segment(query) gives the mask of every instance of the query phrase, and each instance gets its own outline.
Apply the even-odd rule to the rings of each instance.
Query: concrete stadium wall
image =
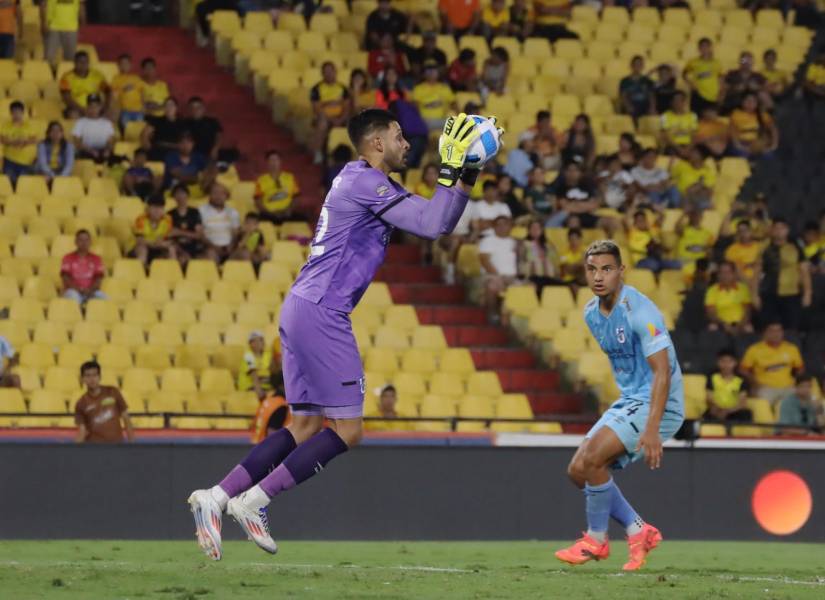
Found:
[[[319,476],[275,500],[269,512],[274,536],[284,539],[448,540],[573,539],[584,526],[582,496],[565,478],[565,467],[573,451],[565,448],[398,447],[364,447],[338,458]],[[213,484],[248,450],[241,446],[76,446],[53,444],[1,444],[0,449],[0,539],[96,538],[159,539],[192,539],[193,527],[185,500],[192,489]],[[784,450],[709,450],[668,448],[661,471],[652,472],[639,463],[617,477],[626,496],[647,520],[659,526],[666,538],[764,540],[777,538],[763,531],[751,515],[751,492],[761,476],[775,469],[791,469],[807,481],[813,496],[813,511],[804,528],[785,539],[825,542],[825,474],[821,452]],[[225,526],[226,537],[239,539],[237,526]]]

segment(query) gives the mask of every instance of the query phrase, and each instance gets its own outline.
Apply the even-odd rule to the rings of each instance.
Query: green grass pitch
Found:
[[[486,599],[571,598],[640,599],[667,598],[706,599],[710,598],[777,599],[825,598],[825,545],[787,543],[682,542],[665,540],[640,573],[624,574],[620,571],[627,552],[624,542],[614,540],[610,559],[573,568],[557,562],[551,553],[564,542],[281,542],[278,556],[268,556],[248,542],[227,542],[222,562],[212,563],[202,555],[194,542],[102,541],[0,541],[0,598],[19,600],[112,600],[116,599],[227,600],[300,598],[315,599],[436,599],[457,598]]]

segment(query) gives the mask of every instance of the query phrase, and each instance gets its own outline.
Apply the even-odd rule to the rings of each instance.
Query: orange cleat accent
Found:
[[[658,546],[663,539],[660,531],[650,524],[645,523],[641,532],[633,536],[627,537],[629,552],[629,560],[623,566],[623,571],[634,571],[640,569],[646,562],[646,558],[649,552]]]
[[[603,560],[609,557],[609,543],[607,539],[602,543],[583,532],[582,537],[577,540],[572,546],[559,550],[555,554],[556,558],[563,562],[573,565],[577,565],[582,564],[591,560]]]

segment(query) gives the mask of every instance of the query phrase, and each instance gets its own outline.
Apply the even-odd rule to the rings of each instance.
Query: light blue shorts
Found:
[[[636,400],[622,398],[618,400],[607,410],[585,436],[587,440],[603,427],[607,426],[616,433],[625,448],[626,453],[620,457],[611,465],[611,469],[621,469],[643,457],[643,452],[635,452],[640,436],[646,425],[650,407],[649,403]],[[684,420],[683,414],[666,408],[660,424],[659,431],[662,442],[666,441],[674,436],[681,426]]]

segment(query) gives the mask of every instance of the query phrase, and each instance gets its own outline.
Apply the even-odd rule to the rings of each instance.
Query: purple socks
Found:
[[[219,484],[229,497],[234,497],[260,481],[286,458],[297,447],[294,438],[288,429],[284,428],[271,434],[252,449],[244,460],[231,471]]]
[[[299,446],[284,459],[281,465],[277,467],[274,471],[259,481],[259,486],[270,498],[303,482],[322,470],[328,462],[348,449],[347,445],[332,429],[326,428],[321,431]]]

